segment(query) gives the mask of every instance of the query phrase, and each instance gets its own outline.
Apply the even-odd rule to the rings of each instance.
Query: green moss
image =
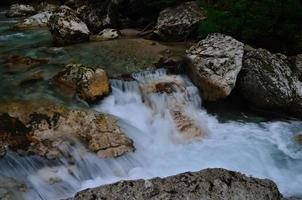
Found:
[[[302,20],[302,0],[264,0],[260,1],[248,0],[198,0],[199,4],[207,11],[207,19],[199,24],[199,32],[202,36],[206,36],[208,33],[219,32],[230,35],[246,43],[253,45],[253,46],[266,48],[276,52],[280,52],[292,54],[302,51],[301,46],[299,46],[299,35],[302,35],[302,26],[300,25]]]

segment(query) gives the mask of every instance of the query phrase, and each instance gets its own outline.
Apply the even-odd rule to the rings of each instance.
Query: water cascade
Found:
[[[205,168],[220,167],[237,171],[261,178],[269,178],[276,182],[281,192],[287,196],[302,196],[301,186],[302,182],[302,150],[293,140],[294,135],[302,128],[301,122],[291,121],[261,122],[233,121],[219,122],[216,117],[208,114],[202,107],[197,88],[184,76],[168,75],[164,69],[133,74],[134,81],[112,80],[112,94],[95,106],[95,110],[112,114],[119,118],[120,126],[134,142],[136,151],[116,159],[102,159],[91,153],[76,140],[73,146],[62,146],[62,152],[69,152],[69,156],[62,155],[61,159],[54,161],[49,161],[35,156],[23,157],[15,153],[9,152],[8,156],[0,160],[0,185],[6,182],[6,188],[13,194],[15,199],[60,199],[69,197],[81,190],[126,179],[145,179],[157,176],[163,177],[189,171],[197,171]],[[188,135],[181,133],[185,129],[192,133]]]

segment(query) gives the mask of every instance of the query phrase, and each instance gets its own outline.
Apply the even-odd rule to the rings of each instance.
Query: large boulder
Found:
[[[194,45],[187,51],[187,55],[191,62],[189,66],[189,74],[194,83],[202,90],[202,95],[203,99],[209,101],[213,101],[224,98],[229,96],[234,87],[239,73],[242,67],[242,60],[244,52],[244,45],[240,42],[229,36],[217,33],[215,33],[208,36],[208,37]]]
[[[80,98],[88,102],[92,103],[97,101],[110,93],[110,87],[109,80],[106,73],[103,69],[91,67],[92,66],[87,66],[80,64],[70,64],[65,67],[65,69],[58,73],[53,79],[54,83],[59,87],[70,89],[73,93],[77,94]]]
[[[36,11],[34,7],[29,5],[19,4],[15,4],[11,5],[7,13],[6,14],[7,17],[22,17],[32,15],[36,13]]]
[[[122,131],[118,125],[117,119],[110,115],[87,110],[73,108],[69,108],[47,101],[39,100],[41,101],[13,101],[0,103],[0,119],[2,123],[0,125],[0,142],[5,145],[11,150],[26,153],[30,153],[46,157],[50,159],[58,158],[61,154],[65,155],[69,155],[68,151],[62,152],[61,146],[74,144],[75,137],[87,145],[88,149],[94,152],[99,156],[104,158],[121,156],[126,153],[134,150],[133,143]]]
[[[297,76],[297,74],[292,71],[293,66],[287,57],[281,54],[273,54],[266,50],[262,49],[254,49],[247,46],[245,50],[243,62],[243,67],[238,79],[238,87],[241,95],[255,106],[261,108],[269,110],[289,111],[301,115],[302,97],[302,86]]]
[[[77,43],[88,41],[90,32],[86,24],[78,18],[76,13],[68,7],[66,6],[61,6],[58,10],[57,12],[56,12],[50,17],[48,25],[49,25],[49,29],[53,37],[53,41],[55,45],[60,46],[62,46]]]
[[[16,27],[19,28],[34,28],[43,27],[47,27],[47,25],[52,14],[51,12],[45,11],[46,12],[42,12],[27,18],[23,20],[23,22],[16,24]]]
[[[197,28],[199,23],[206,18],[203,11],[195,1],[190,2],[186,2],[182,4],[175,7],[171,7],[164,10],[159,15],[155,29],[155,33],[159,35],[161,39],[166,40],[185,40],[194,34]]]
[[[105,28],[113,27],[114,29],[117,25],[118,23],[118,15],[119,17],[117,10],[118,1],[109,0],[105,0],[103,1],[99,1],[91,2],[84,6],[83,6],[77,10],[80,15],[82,20],[86,23],[90,30],[94,33],[98,33],[104,29]]]
[[[156,178],[148,180],[122,181],[114,184],[102,186],[94,189],[85,190],[79,193],[72,199],[76,200],[97,199],[102,199],[119,200],[128,199],[137,200],[141,199],[148,200],[164,200],[168,199],[179,200],[187,199],[194,200],[251,200],[281,200],[282,196],[278,190],[276,184],[269,180],[266,180],[248,177],[239,173],[221,169],[207,169],[199,172],[189,172],[165,178]]]

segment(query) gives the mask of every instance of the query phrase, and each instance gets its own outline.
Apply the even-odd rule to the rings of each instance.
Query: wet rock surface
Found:
[[[192,1],[193,2],[186,2],[182,4],[175,7],[168,8],[160,12],[155,29],[155,33],[159,35],[161,39],[169,41],[185,40],[192,36],[196,30],[199,23],[206,18],[204,12],[196,2]]]
[[[187,55],[191,61],[189,68],[189,74],[194,83],[202,90],[202,96],[204,100],[210,101],[214,101],[220,99],[225,98],[229,96],[234,87],[239,73],[242,67],[242,61],[244,50],[244,45],[240,42],[229,36],[217,33],[210,35],[205,39],[192,46],[188,51],[187,49]]]
[[[91,151],[95,152],[101,157],[117,157],[134,150],[133,143],[120,129],[117,121],[113,116],[92,111],[68,108],[61,105],[52,103],[48,101],[12,101],[10,102],[1,102],[0,107],[0,118],[2,122],[0,128],[0,140],[3,145],[7,145],[10,150],[43,156],[49,159],[54,159],[59,157],[61,153],[68,155],[68,152],[62,152],[60,146],[66,144],[71,145],[77,139],[82,141]]]
[[[122,181],[111,185],[107,185],[92,189],[85,190],[79,193],[72,199],[76,200],[97,199],[109,199],[113,200],[132,199],[148,199],[152,200],[159,199],[173,199],[180,200],[184,199],[197,200],[220,200],[224,199],[233,200],[239,199],[244,200],[281,200],[282,196],[279,192],[277,186],[272,181],[259,179],[250,177],[234,172],[222,169],[207,169],[199,172],[189,172],[165,178],[157,178],[149,180],[126,181]]]
[[[70,64],[66,66],[64,70],[60,72],[53,78],[53,82],[59,87],[64,87],[71,90],[72,93],[77,94],[80,98],[89,102],[95,102],[102,98],[110,93],[110,87],[109,80],[105,71],[99,68],[92,67],[80,64]]]
[[[6,177],[0,177],[0,199],[3,200],[21,200],[23,195],[25,194],[28,188],[27,187],[24,183],[18,181],[12,178]]]
[[[201,124],[192,118],[186,111],[186,107],[188,107],[188,101],[191,97],[186,85],[183,80],[174,75],[167,75],[169,76],[164,76],[157,80],[152,81],[147,84],[141,84],[140,89],[142,94],[143,102],[156,112],[160,112],[156,106],[152,104],[152,99],[154,94],[161,95],[166,99],[166,107],[169,111],[169,113],[177,131],[180,133],[181,137],[180,139],[176,138],[175,142],[179,143],[196,139],[200,139],[205,138],[208,134],[208,129],[206,124]],[[181,94],[181,96],[178,95]]]

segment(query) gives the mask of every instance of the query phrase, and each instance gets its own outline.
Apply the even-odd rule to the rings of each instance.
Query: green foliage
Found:
[[[214,32],[221,32],[232,36],[244,42],[260,47],[264,47],[273,51],[277,51],[287,53],[294,53],[301,52],[302,44],[302,0],[198,0],[200,4],[207,12],[207,19],[199,25],[199,33],[203,35]]]

